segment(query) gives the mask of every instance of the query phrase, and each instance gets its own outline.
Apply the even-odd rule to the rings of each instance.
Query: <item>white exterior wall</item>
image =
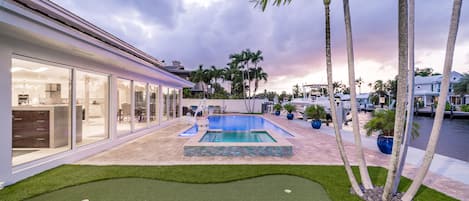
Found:
[[[429,93],[433,92],[431,90],[431,84],[421,84],[417,85],[416,83],[415,87],[414,92],[415,90],[415,94],[420,94]]]
[[[220,106],[223,111],[223,108],[225,112],[230,113],[248,113],[245,103],[243,99],[206,99],[206,104],[207,108],[210,105],[216,106]],[[190,110],[190,106],[197,106],[201,103],[202,99],[182,99],[182,106],[188,107]],[[253,112],[256,113],[260,113],[261,111],[261,106],[264,101],[264,99],[256,99],[255,102],[255,107]],[[251,107],[254,102],[254,98],[252,101],[251,99]],[[246,100],[246,103],[248,103],[248,100]]]
[[[11,62],[11,52],[7,45],[4,45],[0,40],[0,92],[5,96],[0,99],[0,128],[2,128],[2,132],[0,132],[0,189],[3,187],[4,183],[10,179],[12,171],[11,167],[12,163],[12,149],[11,151],[12,143],[12,125],[11,120],[12,116],[11,109],[11,98],[6,98],[7,94],[11,94],[11,74],[10,70]]]

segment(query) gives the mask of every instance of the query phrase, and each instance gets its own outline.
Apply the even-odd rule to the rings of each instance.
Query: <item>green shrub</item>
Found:
[[[465,112],[469,112],[469,106],[467,103],[466,105],[462,105],[461,107],[461,111]]]
[[[450,105],[447,101],[446,103],[445,106],[445,111],[450,111],[451,109],[451,103]]]

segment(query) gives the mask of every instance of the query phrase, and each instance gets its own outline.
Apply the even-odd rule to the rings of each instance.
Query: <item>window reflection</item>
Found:
[[[117,79],[118,97],[117,106],[118,104],[118,115],[117,113],[118,118],[117,125],[117,131],[118,135],[122,135],[130,133],[131,129],[131,123],[132,119],[131,112],[131,81],[129,80],[121,79]]]
[[[77,110],[77,113],[82,112],[82,118],[77,120],[77,125],[76,126],[78,133],[82,133],[81,137],[77,135],[76,142],[78,146],[92,143],[104,139],[108,138],[108,86],[108,77],[103,75],[79,71],[76,72],[76,88],[77,108],[81,107],[83,110]]]

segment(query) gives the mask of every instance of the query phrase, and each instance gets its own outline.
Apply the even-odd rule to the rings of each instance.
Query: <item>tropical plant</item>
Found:
[[[293,98],[297,97],[296,98],[300,97],[300,89],[298,84],[297,84],[293,86],[292,92]]]
[[[421,76],[423,77],[432,76],[433,74],[434,69],[430,68],[417,68],[414,74],[416,75],[414,76]]]
[[[459,95],[464,96],[465,94],[469,94],[469,73],[464,73],[463,76],[458,83],[456,83],[453,85],[454,93]]]
[[[290,104],[286,104],[282,107],[289,113],[291,113],[296,110],[296,109],[295,105]]]
[[[230,61],[228,64],[229,67],[225,69],[224,80],[231,81],[232,94],[240,95],[243,97],[246,109],[250,113],[254,111],[255,99],[251,102],[257,91],[259,87],[259,82],[262,80],[267,83],[268,75],[267,73],[263,71],[262,67],[258,66],[259,62],[263,61],[262,51],[251,52],[249,49],[247,49],[237,53],[229,55]],[[254,86],[251,85],[254,83]]]
[[[326,112],[323,106],[317,105],[311,105],[306,108],[304,112],[308,119],[309,118],[310,118],[314,120],[324,119],[326,116]]]
[[[277,111],[281,111],[282,109],[282,105],[280,104],[275,104],[273,107],[274,110]]]
[[[360,77],[356,80],[355,81],[356,87],[357,85],[359,89],[359,93],[361,93],[361,86],[364,82],[362,78]],[[352,50],[353,52],[353,49]]]
[[[394,132],[396,112],[393,110],[385,110],[381,111],[374,111],[373,116],[364,126],[367,135],[369,136],[376,132],[385,136],[394,136]],[[419,131],[420,125],[417,123],[413,122],[412,130],[411,134],[413,138],[415,138],[419,136]]]
[[[448,95],[450,81],[450,77],[452,66],[455,47],[456,40],[460,17],[461,12],[462,0],[454,0],[449,32],[448,37],[444,66],[443,71],[443,78],[441,84],[441,90],[439,98],[439,106],[437,109],[431,133],[427,147],[425,153],[424,158],[418,171],[411,185],[401,199],[404,201],[408,201],[412,200],[415,195],[420,187],[428,171],[435,153],[436,147],[440,133],[443,119],[444,117],[443,105]]]
[[[385,86],[383,80],[376,80],[373,85],[373,88],[375,92],[376,93],[381,96],[385,95]]]

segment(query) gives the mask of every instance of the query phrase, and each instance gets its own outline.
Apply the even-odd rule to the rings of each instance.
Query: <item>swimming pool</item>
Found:
[[[265,131],[249,131],[251,132],[245,131],[240,132],[230,131],[208,131],[201,139],[199,142],[221,142],[219,143],[228,142],[277,142]]]
[[[275,132],[280,134],[285,137],[293,137],[293,135],[279,127],[273,124],[269,121],[259,116],[237,115],[215,115],[208,117],[209,123],[209,130],[220,129],[223,131],[231,131],[236,132],[243,131],[248,132],[252,130],[271,130]],[[197,133],[198,129],[197,124],[181,134],[181,136],[191,136]]]

